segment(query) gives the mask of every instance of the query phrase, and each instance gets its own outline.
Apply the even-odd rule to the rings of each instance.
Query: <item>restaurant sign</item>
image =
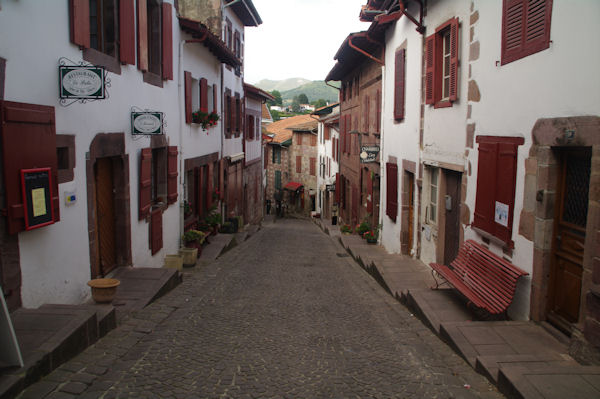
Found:
[[[132,135],[158,135],[163,134],[163,112],[143,111],[145,112],[131,112],[131,123]]]
[[[105,85],[105,71],[103,67],[95,66],[75,66],[59,65],[59,77],[60,99],[102,99],[106,98]]]
[[[360,163],[367,163],[376,162],[377,157],[379,153],[380,149],[379,145],[363,145],[362,147],[361,145],[360,156]]]

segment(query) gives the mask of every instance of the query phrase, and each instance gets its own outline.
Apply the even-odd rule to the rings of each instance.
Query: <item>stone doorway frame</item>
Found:
[[[130,182],[129,175],[129,155],[125,153],[125,133],[98,133],[91,142],[89,154],[86,158],[87,197],[89,249],[91,278],[96,278],[100,272],[100,265],[97,264],[98,236],[96,229],[95,210],[96,196],[94,166],[98,158],[111,157],[121,162],[119,166],[113,163],[115,194],[115,210],[116,222],[115,226],[116,242],[116,267],[132,265],[131,238]]]
[[[530,307],[531,320],[542,321],[547,317],[547,299],[549,292],[549,279],[552,261],[551,252],[555,213],[556,180],[559,164],[558,150],[573,147],[592,147],[592,161],[583,267],[579,322],[575,327],[583,329],[587,338],[596,345],[600,345],[600,244],[600,166],[600,117],[593,116],[538,119],[532,131],[533,143],[525,163],[526,168],[524,203],[520,220],[519,233],[534,242],[532,283]]]

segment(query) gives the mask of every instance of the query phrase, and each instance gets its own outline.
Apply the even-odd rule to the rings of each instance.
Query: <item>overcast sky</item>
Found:
[[[333,57],[348,34],[368,29],[369,24],[360,22],[358,18],[362,4],[366,4],[367,0],[252,0],[264,23],[257,27],[246,27],[245,32],[245,81],[253,85],[263,79],[279,80],[298,77],[314,80],[323,80],[334,65]]]

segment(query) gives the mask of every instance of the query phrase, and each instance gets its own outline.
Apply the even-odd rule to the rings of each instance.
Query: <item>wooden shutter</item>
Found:
[[[151,206],[151,179],[152,157],[152,148],[145,148],[141,150],[139,184],[139,219],[141,220],[145,218],[149,215]]]
[[[234,118],[235,137],[239,137],[240,132],[241,128],[241,108],[240,95],[239,93],[235,93],[235,120]]]
[[[310,159],[310,175],[312,176],[316,176],[316,158],[312,157]]]
[[[297,133],[296,135],[297,139],[297,145],[302,145],[303,143],[302,141],[303,137],[301,133]]]
[[[344,145],[345,141],[345,122],[346,120],[344,115],[342,115],[340,119],[340,133],[339,138],[340,142],[341,152],[344,153],[345,151]]]
[[[552,9],[552,0],[539,0],[536,2],[530,2],[523,0],[503,0],[502,35],[501,64],[503,65],[548,48],[550,43],[550,28]]]
[[[476,199],[473,225],[491,234],[494,232],[494,218],[496,187],[498,143],[479,142]]]
[[[404,118],[405,102],[405,57],[406,49],[401,49],[395,52],[395,74],[394,97],[394,119],[398,120],[402,120]]]
[[[185,122],[188,124],[192,123],[192,74],[188,71],[184,71],[184,85],[185,107]]]
[[[496,192],[494,204],[494,212],[496,203],[508,205],[508,219],[507,226],[498,223],[494,223],[495,230],[494,235],[505,242],[510,242],[512,234],[512,226],[514,203],[516,180],[517,158],[517,145],[512,143],[501,143],[498,144],[497,168],[496,185]]]
[[[207,113],[208,113],[208,88],[207,79],[203,78],[201,78],[199,83],[200,93],[200,111]]]
[[[296,156],[296,171],[297,173],[301,173],[302,171],[302,156]]]
[[[220,158],[219,163],[219,199],[222,200],[224,199],[224,183],[225,175],[224,177],[225,171],[225,160]]]
[[[213,112],[217,113],[218,109],[217,105],[218,103],[218,90],[217,85],[215,82],[212,87],[213,89]]]
[[[367,192],[367,213],[372,214],[373,212],[373,180],[371,176],[371,172],[367,170],[366,174]]]
[[[459,22],[458,18],[454,18],[450,25],[450,77],[449,100],[452,102],[458,100],[458,66],[459,58],[458,60],[459,37]]]
[[[159,208],[152,211],[151,215],[150,226],[150,237],[151,251],[152,255],[156,254],[163,246],[162,209]]]
[[[369,125],[368,121],[369,117],[369,98],[366,94],[363,98],[363,127],[365,132],[368,132]]]
[[[435,100],[434,95],[435,73],[435,33],[426,38],[426,53],[425,62],[426,66],[425,85],[425,104],[434,104]]]
[[[9,235],[25,230],[25,212],[24,201],[22,197],[21,170],[43,167],[51,167],[51,183],[50,190],[53,212],[52,222],[59,222],[60,216],[56,144],[55,115],[54,107],[39,105],[4,101],[0,101],[0,124],[1,154],[4,171],[4,204]]]
[[[178,167],[177,162],[178,154],[178,150],[177,146],[167,146],[167,203],[172,204],[176,202],[178,195],[177,179],[178,175]]]
[[[148,11],[146,7],[146,2],[142,0],[138,0],[137,5],[137,16],[138,28],[137,32],[138,56],[138,67],[142,72],[146,72],[148,69]]]
[[[83,48],[90,48],[90,23],[89,4],[89,0],[69,0],[70,16],[70,32],[71,42]]]
[[[209,209],[212,207],[213,203],[213,193],[214,189],[213,187],[214,165],[212,162],[207,165],[208,171],[208,176],[206,184],[207,196],[207,208]]]
[[[162,6],[162,48],[162,78],[166,80],[173,80],[173,38],[172,15],[172,4],[163,1]]]
[[[340,203],[341,195],[341,188],[342,190],[341,183],[340,174],[338,173],[336,173],[335,178],[335,201],[338,205]]]
[[[391,163],[387,162],[386,167],[386,215],[395,222],[397,217],[398,201],[397,202],[398,194],[398,171],[396,163]]]
[[[119,33],[120,41],[119,45],[120,59],[121,63],[133,65],[135,64],[135,7],[134,0],[120,0],[119,5]]]

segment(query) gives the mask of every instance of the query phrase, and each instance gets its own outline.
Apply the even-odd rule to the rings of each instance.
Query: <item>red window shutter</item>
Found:
[[[192,123],[192,76],[190,71],[184,71],[184,83],[185,105],[185,122],[188,124]]]
[[[220,158],[219,163],[219,199],[222,200],[224,199],[224,183],[225,175],[224,177],[225,171],[225,160]]]
[[[300,133],[298,133],[296,137],[297,137],[297,145],[302,145],[302,134]]]
[[[376,108],[377,106],[376,113],[377,120],[376,123],[376,132],[379,133],[381,132],[381,90],[377,89]]]
[[[387,162],[386,165],[386,181],[387,185],[386,190],[386,215],[395,222],[396,221],[398,205],[398,188],[397,184],[398,180],[398,173],[397,164]]]
[[[120,41],[119,45],[120,61],[125,64],[135,65],[135,7],[134,0],[120,0],[119,5],[119,29]]]
[[[162,4],[162,55],[162,77],[166,80],[173,80],[173,47],[172,6],[170,3],[164,2]]]
[[[458,18],[454,18],[450,25],[450,83],[449,98],[450,102],[458,100],[458,64],[459,60],[458,57],[459,35],[459,22]]]
[[[503,0],[502,37],[501,64],[503,65],[548,48],[550,41],[550,28],[552,8],[552,0],[543,0],[533,3],[523,0]]]
[[[497,169],[498,173],[496,179],[496,192],[494,206],[498,203],[508,205],[509,212],[508,213],[507,226],[498,223],[494,223],[495,231],[494,235],[504,241],[509,242],[512,236],[512,227],[516,181],[517,157],[517,145],[513,143],[498,143]]]
[[[213,183],[214,169],[214,165],[212,162],[207,165],[208,171],[208,176],[206,184],[207,196],[206,200],[207,202],[207,209],[211,208],[213,204],[213,190],[214,192]]]
[[[138,46],[138,69],[144,72],[148,70],[148,47],[147,24],[147,5],[146,1],[138,0],[137,3],[137,12],[138,28],[137,32]]]
[[[141,220],[145,218],[150,214],[151,202],[151,179],[152,157],[152,148],[145,148],[141,150],[140,165],[139,194],[139,219]]]
[[[494,234],[494,220],[496,187],[497,163],[498,143],[479,142],[476,199],[473,226],[481,229],[491,234]]]
[[[297,173],[301,173],[302,171],[302,156],[296,156],[296,171]]]
[[[69,0],[70,12],[70,30],[71,42],[83,48],[90,48],[90,27],[89,23],[90,19],[89,12],[89,0]]]
[[[371,177],[371,173],[372,172],[368,171],[366,172],[367,178],[366,176],[367,192],[367,212],[370,214],[374,213],[373,212],[373,180]]]
[[[354,223],[358,223],[358,219],[360,203],[361,201],[360,197],[360,193],[358,187],[352,187],[352,222]]]
[[[405,57],[406,49],[401,49],[395,52],[395,75],[394,98],[394,118],[397,120],[401,120],[404,118],[405,102]]]
[[[217,108],[218,100],[218,90],[216,82],[212,87],[213,89],[213,112],[217,113],[218,107]]]
[[[316,146],[317,144],[317,136],[315,135],[311,135],[310,138],[310,143],[311,141],[310,145],[312,146]]]
[[[167,203],[172,204],[176,202],[178,195],[177,183],[178,171],[177,159],[178,157],[178,150],[177,146],[169,146],[167,149],[167,158],[168,156],[167,164]]]
[[[201,78],[199,83],[200,89],[200,111],[207,113],[208,113],[208,88],[207,79],[203,78]]]
[[[434,104],[435,100],[434,96],[435,72],[435,33],[426,38],[426,57],[425,62],[426,66],[425,85],[425,100],[426,104]]]
[[[154,255],[163,247],[163,229],[162,227],[163,223],[162,213],[162,209],[159,208],[152,211],[151,216],[150,225],[151,237],[150,241],[151,245],[151,254]]]
[[[363,127],[365,132],[368,132],[368,124],[369,100],[367,95],[366,94],[363,98]]]
[[[316,176],[316,158],[312,157],[310,159],[310,175],[312,176]]]
[[[340,203],[341,195],[341,188],[342,190],[341,183],[340,174],[338,173],[336,173],[335,178],[335,201],[338,205]]]
[[[346,147],[346,152],[347,154],[351,154],[351,139],[352,137],[349,132],[350,132],[352,124],[351,117],[351,115],[346,115],[346,119],[345,132],[346,137],[345,141]]]

